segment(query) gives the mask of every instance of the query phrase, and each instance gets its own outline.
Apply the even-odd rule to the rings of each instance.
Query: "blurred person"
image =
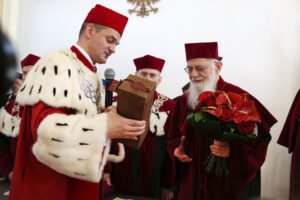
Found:
[[[2,31],[0,31],[0,87],[0,107],[1,107],[6,104],[7,98],[6,99],[7,92],[13,83],[13,82],[16,77],[16,59],[14,50],[12,45]]]
[[[292,153],[290,179],[289,200],[296,200],[300,199],[300,190],[299,192],[300,184],[300,89],[299,89],[295,97],[291,106],[287,117],[277,143],[283,146],[288,148],[288,153]]]
[[[0,113],[0,124],[3,126],[0,126],[0,142],[0,173],[3,177],[8,179],[10,181],[12,180],[13,172],[13,168],[16,150],[19,131],[20,124],[22,115],[23,107],[18,104],[15,100],[15,98],[23,81],[24,81],[27,74],[35,63],[41,58],[32,54],[27,55],[21,62],[22,72],[22,79],[16,78],[12,87],[13,94],[12,92],[10,99],[6,104],[6,105],[1,108]]]

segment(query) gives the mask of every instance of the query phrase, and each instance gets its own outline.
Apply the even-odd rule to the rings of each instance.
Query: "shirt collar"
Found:
[[[76,55],[79,60],[87,67],[92,71],[95,72],[97,72],[97,68],[94,66],[90,60],[91,60],[87,53],[79,46],[78,45],[74,45],[71,47],[71,51],[73,51]],[[84,55],[85,52],[87,56]],[[82,51],[79,50],[82,49]]]
[[[87,58],[89,62],[94,66],[94,65],[91,58],[90,57],[86,51],[81,47],[77,44],[73,45],[86,57],[86,60]]]

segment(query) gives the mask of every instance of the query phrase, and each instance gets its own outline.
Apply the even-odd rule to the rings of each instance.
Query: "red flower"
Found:
[[[243,96],[239,94],[230,92],[229,91],[228,95],[231,100],[231,101],[233,105],[242,100],[243,98]]]
[[[255,123],[253,122],[243,122],[239,124],[237,124],[237,127],[239,132],[244,134],[251,133],[254,131]]]
[[[225,105],[231,108],[233,107],[231,106],[242,100],[242,96],[238,94],[230,92],[228,93],[222,92],[216,99],[216,103],[217,105],[221,105],[225,106]]]
[[[195,111],[201,110],[200,109],[204,106],[214,106],[214,107],[216,106],[215,101],[215,99],[214,92],[208,91],[204,92],[203,92],[199,95],[198,100],[199,102],[195,109]]]
[[[255,105],[253,101],[247,100],[246,101],[242,100],[243,101],[237,102],[234,106],[234,113],[235,113],[234,117],[234,121],[237,125],[238,124],[242,122],[247,122],[251,121],[256,122],[260,122],[260,117],[256,109]]]
[[[215,107],[210,107],[202,111],[205,112],[206,112],[218,118],[220,117],[221,113],[221,109],[218,107],[219,108]]]
[[[219,117],[221,121],[226,122],[234,121],[233,120],[234,114],[233,110],[226,108],[220,108],[221,112],[221,113],[220,117]]]
[[[199,95],[198,99],[200,104],[201,103],[205,103],[209,101],[214,99],[214,92],[208,91],[204,91],[206,92],[203,92]]]

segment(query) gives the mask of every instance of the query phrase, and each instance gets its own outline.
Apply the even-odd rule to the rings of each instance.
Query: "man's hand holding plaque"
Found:
[[[138,133],[143,132],[142,134],[138,136],[136,141],[133,140],[123,139],[117,141],[123,143],[126,145],[133,148],[140,148],[146,135],[148,131],[149,125],[149,118],[151,113],[151,109],[153,102],[153,97],[156,86],[156,83],[140,77],[132,75],[129,75],[117,88],[118,97],[117,102],[117,112],[122,116],[131,119],[138,120],[142,120],[147,121],[143,131],[137,128],[138,127],[135,120],[130,123],[131,126],[137,126],[133,129],[125,129],[124,131],[128,133],[133,131]]]
[[[105,109],[108,115],[107,137],[111,139],[121,139],[119,138],[128,139],[132,139],[137,140],[137,136],[141,135],[145,130],[146,121],[142,120],[143,121],[134,120],[125,118],[118,114],[115,106],[111,106]]]

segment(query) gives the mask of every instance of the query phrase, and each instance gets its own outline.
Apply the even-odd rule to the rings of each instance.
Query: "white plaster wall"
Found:
[[[117,80],[126,78],[129,73],[134,73],[135,68],[131,59],[149,54],[166,59],[166,63],[163,72],[163,81],[158,88],[159,91],[171,97],[181,94],[181,87],[188,81],[188,77],[183,70],[185,63],[184,43],[193,42],[219,41],[219,54],[224,57],[222,75],[224,79],[238,85],[258,98],[273,114],[279,121],[271,130],[273,139],[270,145],[266,161],[262,169],[262,196],[266,198],[281,199],[288,199],[290,163],[290,155],[288,155],[287,150],[276,143],[294,96],[299,88],[300,70],[299,48],[300,32],[300,2],[296,0],[169,0],[162,0],[155,5],[160,8],[157,14],[142,18],[128,14],[127,10],[134,7],[125,0],[14,0],[14,6],[5,7],[6,11],[10,13],[10,17],[6,18],[7,26],[11,27],[8,32],[16,47],[19,60],[29,53],[40,55],[57,48],[69,47],[77,41],[79,29],[87,13],[96,3],[100,3],[126,15],[130,18],[122,38],[121,43],[117,48],[117,53],[109,58],[107,64],[98,67],[102,74],[107,67],[115,68]],[[12,0],[4,0],[8,2]]]

